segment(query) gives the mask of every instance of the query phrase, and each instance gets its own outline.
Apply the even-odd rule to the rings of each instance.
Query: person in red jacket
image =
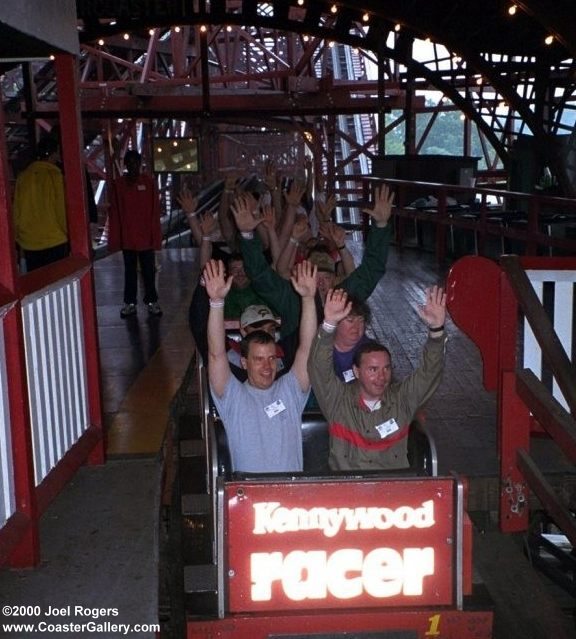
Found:
[[[147,306],[149,314],[160,317],[162,311],[158,303],[158,297],[155,282],[155,251],[161,248],[160,202],[153,176],[141,173],[141,154],[131,149],[125,154],[124,161],[126,173],[112,183],[108,246],[110,251],[122,250],[124,262],[124,305],[120,312],[122,319],[137,313],[138,272],[137,268],[139,262],[144,288],[144,302]]]

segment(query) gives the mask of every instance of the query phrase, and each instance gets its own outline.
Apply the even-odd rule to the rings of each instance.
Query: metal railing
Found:
[[[501,254],[512,253],[523,255],[565,255],[576,254],[576,202],[572,199],[507,191],[495,188],[486,188],[388,179],[383,181],[396,191],[396,242],[401,248],[411,239],[422,249],[425,244],[424,232],[429,226],[428,248],[434,251],[439,261],[443,261],[448,255],[457,257],[466,254],[476,254],[498,259]]]

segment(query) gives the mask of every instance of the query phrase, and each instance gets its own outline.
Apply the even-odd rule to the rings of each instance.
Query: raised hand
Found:
[[[318,199],[315,201],[316,207],[316,214],[320,222],[331,222],[331,215],[335,207],[336,203],[336,199],[335,195],[331,194],[325,201]]]
[[[290,188],[284,194],[287,205],[298,207],[306,190],[306,186],[297,180],[295,178],[290,185]]]
[[[184,211],[188,215],[193,214],[196,210],[198,202],[198,197],[193,195],[189,188],[186,186],[184,186],[176,197],[176,199]]]
[[[374,190],[374,205],[372,209],[365,208],[363,211],[372,217],[376,221],[376,226],[381,227],[386,226],[392,214],[392,210],[395,194],[390,191],[389,187],[385,183],[380,187],[376,187]]]
[[[345,229],[338,225],[334,223],[330,222],[322,222],[320,225],[320,231],[321,235],[331,242],[337,247],[341,247],[345,245],[346,233]]]
[[[435,285],[425,290],[425,303],[418,308],[419,315],[429,328],[438,328],[443,326],[446,318],[446,294],[442,288]]]
[[[265,168],[264,181],[269,190],[271,191],[276,189],[278,185],[278,173],[275,161],[270,159],[265,163]]]
[[[257,218],[254,214],[256,207],[256,202],[252,195],[244,193],[235,198],[231,208],[237,227],[240,232],[249,232],[254,230],[262,220],[262,218]]]
[[[261,207],[262,214],[261,219],[262,224],[269,230],[275,230],[276,226],[276,220],[275,209],[270,203]]]
[[[351,312],[352,302],[349,302],[346,291],[342,289],[330,289],[327,294],[324,306],[324,319],[326,322],[335,326]]]
[[[199,222],[201,231],[203,237],[211,237],[216,230],[217,226],[217,221],[215,216],[213,212],[208,211],[202,215]]]
[[[211,300],[223,300],[230,290],[232,283],[232,276],[226,277],[224,263],[220,260],[214,260],[212,259],[207,262],[203,272],[203,278],[207,294]]]
[[[316,292],[317,267],[307,260],[305,260],[296,265],[296,274],[290,278],[293,286],[297,293],[302,297],[314,297]]]

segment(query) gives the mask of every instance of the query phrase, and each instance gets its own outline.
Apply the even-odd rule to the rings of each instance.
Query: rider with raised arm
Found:
[[[204,271],[204,280],[210,300],[208,327],[208,376],[213,400],[226,430],[234,470],[244,472],[297,472],[303,470],[301,416],[309,394],[310,384],[307,369],[307,359],[317,326],[317,317],[314,299],[316,292],[316,268],[307,261],[298,265],[292,284],[302,301],[302,315],[300,324],[299,343],[292,366],[288,373],[277,379],[276,350],[275,338],[265,331],[254,331],[243,339],[241,350],[241,363],[247,374],[247,382],[241,383],[232,375],[227,355],[224,328],[224,300],[231,286],[231,277],[226,278],[222,262],[210,260]]]
[[[263,253],[261,243],[254,231],[261,221],[243,200],[236,200],[232,208],[236,224],[242,236],[241,245],[245,268],[254,289],[272,310],[277,315],[282,318],[281,335],[288,335],[297,329],[300,312],[299,298],[288,281],[271,268]],[[391,232],[388,222],[391,216],[394,197],[385,184],[374,190],[374,206],[363,210],[373,218],[375,224],[370,228],[361,264],[341,282],[336,285],[359,299],[366,300],[371,294],[385,272]],[[319,283],[318,289],[323,302],[328,288],[337,284],[333,273],[331,281]]]
[[[368,470],[399,469],[409,467],[407,456],[407,437],[410,424],[419,409],[437,389],[443,372],[445,347],[444,324],[446,313],[446,296],[441,288],[435,286],[426,290],[426,302],[419,310],[420,316],[428,327],[429,336],[425,344],[420,366],[401,382],[392,382],[391,355],[386,347],[373,341],[362,345],[355,354],[353,369],[355,381],[345,384],[333,370],[333,343],[336,326],[349,315],[351,308],[346,292],[340,289],[329,291],[325,302],[324,319],[312,346],[308,362],[309,375],[318,404],[329,424],[330,444],[329,466],[333,470]]]

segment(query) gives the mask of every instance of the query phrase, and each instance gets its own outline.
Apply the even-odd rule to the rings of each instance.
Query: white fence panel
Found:
[[[10,412],[8,398],[8,376],[6,366],[4,328],[2,319],[9,308],[4,306],[0,311],[0,529],[9,518],[15,513],[14,475],[13,465]]]
[[[35,481],[38,486],[89,426],[89,415],[83,322],[81,313],[80,284],[78,279],[58,281],[54,286],[24,298],[22,307],[34,459]]]

